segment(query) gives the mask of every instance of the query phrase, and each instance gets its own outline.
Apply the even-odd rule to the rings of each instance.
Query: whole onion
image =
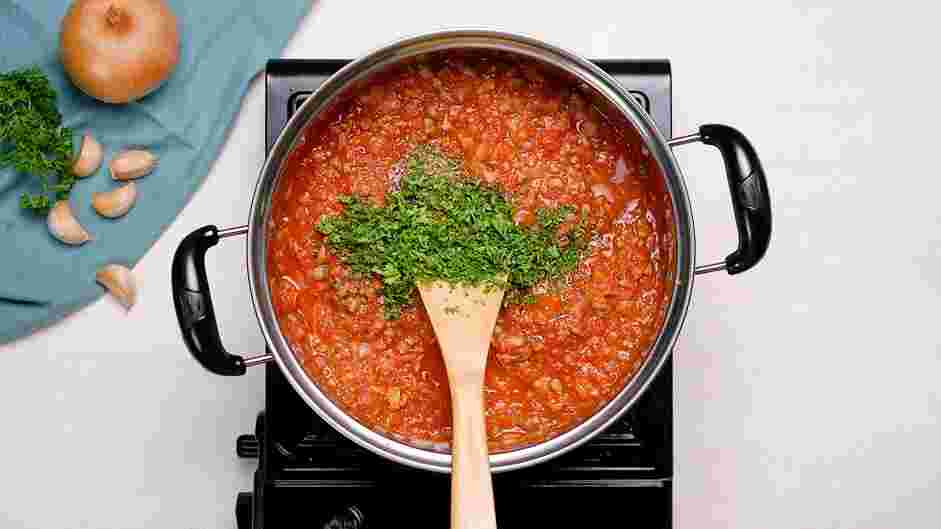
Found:
[[[69,8],[62,22],[60,42],[60,53],[64,68],[76,86],[89,95],[107,103],[124,103],[141,98],[160,86],[176,66],[179,56],[179,39],[176,18],[164,0],[76,0]]]

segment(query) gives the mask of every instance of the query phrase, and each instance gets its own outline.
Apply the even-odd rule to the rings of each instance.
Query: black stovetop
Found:
[[[237,455],[259,459],[252,492],[238,494],[236,514],[238,529],[323,528],[339,529],[447,527],[449,516],[449,476],[412,469],[376,456],[344,438],[314,414],[289,385],[275,365],[267,365],[265,410],[258,416],[255,433],[238,437]],[[531,468],[494,475],[494,484],[498,523],[501,528],[534,527],[626,527],[668,529],[672,526],[672,448],[673,414],[672,361],[668,361],[648,390],[621,420],[586,444],[561,457]],[[333,60],[271,60],[266,69],[266,147],[270,149],[288,118],[314,89],[347,61]],[[671,70],[667,61],[596,61],[619,80],[650,113],[666,137],[671,137]]]

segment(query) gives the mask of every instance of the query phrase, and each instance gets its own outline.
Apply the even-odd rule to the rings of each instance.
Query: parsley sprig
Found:
[[[20,203],[22,207],[40,213],[46,212],[51,205],[50,193],[60,200],[66,198],[75,182],[75,178],[70,169],[73,154],[72,131],[61,125],[62,119],[56,105],[56,93],[45,74],[38,68],[33,67],[10,71],[0,75],[0,168],[11,166],[18,172],[33,174],[41,180],[41,191],[37,194],[23,193]]]
[[[524,300],[533,296],[526,294],[537,283],[558,278],[574,269],[588,244],[588,237],[581,223],[560,237],[559,228],[575,210],[570,206],[538,210],[536,223],[529,227],[518,226],[513,220],[514,209],[499,190],[468,179],[459,162],[444,155],[433,146],[419,146],[407,157],[399,189],[386,194],[386,204],[380,207],[359,196],[340,197],[345,209],[340,215],[323,217],[317,225],[332,250],[358,275],[378,275],[382,285],[385,315],[389,319],[399,318],[402,308],[412,302],[417,282],[443,280],[453,284],[494,284],[508,289],[508,299]]]

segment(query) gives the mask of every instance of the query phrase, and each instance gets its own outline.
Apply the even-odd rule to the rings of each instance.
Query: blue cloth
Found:
[[[187,202],[207,174],[218,153],[251,78],[257,74],[269,57],[277,57],[309,6],[310,0],[279,0],[275,3],[248,0],[168,1],[177,16],[181,40],[181,60],[166,84],[140,101],[126,105],[107,105],[87,97],[70,84],[57,58],[59,25],[69,0],[0,0],[0,71],[36,64],[43,69],[59,92],[59,108],[66,124],[77,132],[90,131],[106,148],[105,162],[97,173],[79,181],[69,197],[74,213],[95,239],[79,247],[64,246],[49,235],[44,218],[20,209],[18,201],[22,191],[39,189],[37,178],[0,169],[0,343],[7,342],[53,322],[95,300],[105,292],[94,280],[96,269],[107,263],[122,263],[132,266],[152,245]],[[100,218],[90,207],[91,193],[115,188],[105,165],[112,155],[123,147],[141,145],[160,156],[156,171],[137,181],[139,200],[126,217],[114,220]]]

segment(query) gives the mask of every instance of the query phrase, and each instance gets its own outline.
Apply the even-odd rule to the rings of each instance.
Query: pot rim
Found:
[[[359,446],[386,458],[412,467],[444,473],[450,472],[450,453],[415,447],[374,431],[348,414],[319,388],[306,373],[280,330],[273,308],[267,279],[266,230],[272,192],[276,186],[282,162],[291,151],[309,121],[349,85],[403,59],[435,51],[459,48],[499,50],[526,57],[565,71],[592,88],[632,123],[661,169],[673,206],[676,252],[672,297],[658,336],[641,366],[614,397],[587,419],[553,438],[515,450],[490,455],[491,470],[497,472],[524,468],[561,455],[583,444],[623,415],[646,389],[669,357],[683,324],[692,292],[695,236],[689,198],[682,173],[667,142],[651,119],[617,81],[591,62],[558,46],[524,35],[479,28],[441,30],[402,38],[372,50],[340,69],[319,87],[292,116],[279,135],[260,172],[253,195],[248,229],[246,258],[252,301],[261,330],[279,368],[297,393],[328,424]]]

